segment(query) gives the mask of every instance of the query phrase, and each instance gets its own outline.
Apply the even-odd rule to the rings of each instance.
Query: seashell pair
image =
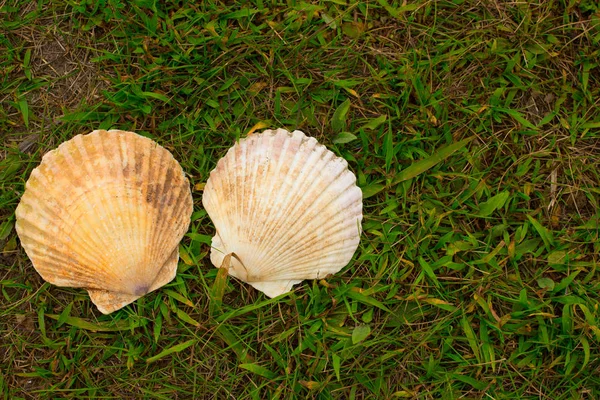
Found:
[[[85,288],[100,311],[106,314],[115,311],[171,281],[175,276],[178,259],[178,244],[188,228],[193,205],[189,184],[180,165],[168,151],[151,140],[131,132],[111,130],[76,136],[44,156],[41,165],[32,172],[16,212],[16,228],[22,244],[36,269],[45,280],[56,285]],[[202,201],[216,228],[211,251],[211,262],[220,268],[226,255],[232,254],[229,273],[273,297],[286,292],[304,279],[317,279],[337,272],[349,262],[359,243],[362,214],[362,194],[344,160],[299,131],[290,132],[281,129],[247,137],[233,146],[210,174]]]

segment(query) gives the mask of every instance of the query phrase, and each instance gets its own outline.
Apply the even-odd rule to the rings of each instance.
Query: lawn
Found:
[[[0,0],[0,399],[91,398],[114,399],[600,399],[600,272],[598,268],[600,212],[600,6],[594,0],[480,1],[317,0],[189,1],[117,0]],[[194,204],[191,226],[181,244],[177,277],[170,284],[107,316],[97,311],[84,290],[57,287],[44,282],[31,265],[16,235],[14,213],[27,179],[44,154],[75,135],[108,128],[130,130],[152,138],[175,154],[191,181]],[[243,282],[217,273],[208,256],[214,228],[200,201],[210,171],[231,145],[250,133],[278,127],[302,130],[348,161],[364,194],[363,236],[351,263],[335,276],[299,284],[289,293],[272,300]]]

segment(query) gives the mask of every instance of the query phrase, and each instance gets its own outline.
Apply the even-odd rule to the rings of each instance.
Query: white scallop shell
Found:
[[[291,290],[292,286],[306,279],[318,279],[337,272],[348,264],[359,244],[362,215],[362,192],[356,185],[356,179],[344,159],[337,157],[314,139],[299,131],[290,132],[280,129],[246,137],[233,146],[212,171],[205,187],[202,202],[217,230],[212,242],[211,261],[216,267],[221,267],[224,257],[232,252],[229,274],[250,284],[271,298]]]
[[[86,135],[78,135],[44,156],[40,165],[32,171],[24,193],[16,211],[16,229],[25,250],[35,268],[46,281],[61,286],[85,288],[100,311],[106,314],[119,309],[171,281],[175,276],[178,260],[178,244],[188,228],[193,206],[189,184],[179,164],[168,151],[151,140],[131,132],[98,130]]]

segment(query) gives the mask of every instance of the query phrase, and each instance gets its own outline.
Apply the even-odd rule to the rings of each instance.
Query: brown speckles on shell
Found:
[[[109,313],[126,305],[150,291],[154,290],[174,279],[178,258],[178,244],[188,227],[192,208],[190,186],[180,166],[168,151],[151,140],[131,132],[119,131],[95,131],[88,135],[78,135],[44,156],[41,165],[33,171],[16,212],[17,220],[16,227],[22,244],[36,269],[45,280],[57,285],[87,288],[92,300],[103,313]]]

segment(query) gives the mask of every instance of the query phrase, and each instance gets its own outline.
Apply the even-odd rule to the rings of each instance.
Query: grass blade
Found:
[[[450,156],[455,152],[466,146],[475,137],[471,137],[446,146],[440,149],[431,156],[416,162],[402,171],[393,179],[392,184],[394,185],[413,178],[428,170],[441,162]]]
[[[346,126],[346,118],[351,104],[349,99],[341,104],[335,111],[331,121],[332,128],[333,132],[337,133],[343,131]]]
[[[542,239],[547,251],[550,251],[554,243],[554,239],[550,231],[549,231],[543,226],[535,219],[528,214],[527,217],[534,228]]]
[[[493,213],[496,210],[504,206],[509,197],[510,193],[508,191],[504,191],[488,199],[487,201],[480,204],[479,209],[478,215],[481,217],[487,217]]]
[[[247,363],[243,364],[240,364],[239,367],[243,369],[245,369],[255,374],[268,379],[274,379],[278,376],[276,374],[266,368],[254,363]]]
[[[197,343],[197,339],[192,339],[164,350],[158,354],[154,356],[147,359],[146,362],[148,364],[152,363],[174,353],[178,353],[192,346]]]
[[[345,293],[346,296],[355,300],[361,303],[373,306],[387,312],[391,312],[388,307],[387,307],[382,303],[372,298],[354,290],[350,290]]]
[[[467,318],[463,314],[463,318],[461,320],[461,325],[462,327],[470,347],[477,360],[478,363],[481,363],[481,357],[478,344],[478,341],[474,332]]]
[[[79,328],[84,330],[88,330],[94,332],[112,332],[130,330],[145,325],[147,321],[146,319],[131,319],[107,323],[95,323],[76,317],[69,316],[63,317],[62,315],[50,314],[45,314],[45,316],[58,321],[60,319],[65,324]]]
[[[360,325],[355,328],[354,329],[352,333],[352,343],[355,344],[359,343],[365,340],[371,333],[371,329],[369,325]]]

